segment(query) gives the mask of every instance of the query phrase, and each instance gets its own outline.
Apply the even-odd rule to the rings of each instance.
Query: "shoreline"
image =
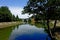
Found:
[[[17,25],[21,24],[23,22],[16,21],[18,22],[1,22],[0,24],[0,28],[4,28]]]

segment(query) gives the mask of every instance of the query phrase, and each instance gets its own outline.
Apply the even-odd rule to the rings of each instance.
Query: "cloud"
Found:
[[[13,15],[14,13],[15,17],[16,15],[20,15],[22,10],[23,10],[23,8],[15,7],[9,7],[9,8]]]
[[[27,14],[23,15],[22,13],[21,15],[23,8],[17,7],[9,7],[10,10],[12,14],[16,16],[17,15],[20,17],[18,18],[22,18],[22,19],[30,17],[31,15],[30,16]]]

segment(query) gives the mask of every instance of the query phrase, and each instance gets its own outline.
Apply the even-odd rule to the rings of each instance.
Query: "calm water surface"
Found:
[[[19,25],[15,27],[5,28],[4,29],[0,29],[0,39],[3,40],[50,40],[50,38],[46,32],[45,33],[44,28],[37,28],[36,26],[28,24],[21,24],[23,25]]]

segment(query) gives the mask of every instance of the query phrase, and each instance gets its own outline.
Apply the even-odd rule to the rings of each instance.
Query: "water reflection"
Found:
[[[9,40],[50,40],[50,38],[49,38],[47,33],[44,32],[44,28],[37,28],[36,26],[27,24],[22,24],[24,25],[20,25],[13,30],[12,30]]]
[[[6,28],[0,29],[0,40],[8,40],[11,32],[12,32],[12,28],[10,27],[8,28]]]
[[[9,40],[9,37],[13,29],[14,31],[15,27],[18,27],[18,24],[17,26],[13,27],[15,26],[5,28],[1,28],[0,31],[0,40]]]

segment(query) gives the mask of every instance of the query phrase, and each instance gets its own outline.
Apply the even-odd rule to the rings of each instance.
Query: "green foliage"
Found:
[[[16,19],[14,15],[12,15],[12,21],[15,21]]]
[[[13,14],[12,16],[12,14],[7,6],[3,6],[1,7],[0,8],[0,22],[7,22],[12,21],[16,21],[20,20],[17,14],[16,18]]]
[[[49,19],[56,20],[54,19],[59,19],[60,17],[60,0],[30,0],[26,3],[28,4],[24,7],[23,13],[35,14],[33,15],[34,17],[36,13],[37,16],[38,18]],[[37,15],[37,14],[38,14],[39,15]],[[42,16],[39,16],[40,15]]]
[[[12,15],[9,9],[7,8],[9,7],[3,6],[1,7],[0,8],[0,22],[5,21],[11,21],[12,19]]]
[[[18,14],[16,17],[16,21],[20,20],[19,19]]]
[[[12,21],[23,21],[20,19],[19,18],[17,14],[16,18],[13,14],[12,16]]]

